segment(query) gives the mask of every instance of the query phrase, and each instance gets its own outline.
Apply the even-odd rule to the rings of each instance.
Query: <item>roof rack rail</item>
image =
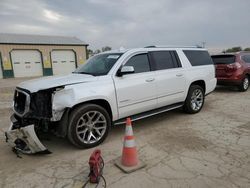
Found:
[[[165,46],[158,45],[160,46],[151,45],[149,46],[143,47],[146,48],[202,48],[202,47],[198,45],[194,46],[167,46],[163,45]]]

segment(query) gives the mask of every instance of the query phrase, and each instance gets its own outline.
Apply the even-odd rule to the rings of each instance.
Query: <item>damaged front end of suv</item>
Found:
[[[15,91],[14,97],[13,108],[14,113],[11,117],[11,124],[9,130],[5,132],[6,140],[12,148],[16,151],[27,154],[42,153],[47,154],[51,153],[41,142],[39,139],[39,133],[48,132],[49,128],[50,127],[56,128],[56,126],[50,126],[52,124],[59,121],[63,115],[65,111],[65,107],[63,106],[57,105],[54,103],[58,103],[58,99],[62,101],[61,94],[65,93],[64,86],[61,86],[52,88],[40,90],[35,92],[31,92],[25,89],[17,87]]]

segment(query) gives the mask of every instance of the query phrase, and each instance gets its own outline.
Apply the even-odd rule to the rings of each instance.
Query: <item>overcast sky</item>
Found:
[[[137,47],[141,47],[154,44],[169,45],[192,45],[199,44],[204,41],[207,48],[226,48],[234,46],[250,46],[250,0],[147,0],[0,0],[0,21],[1,25],[0,30],[1,33],[16,33],[35,34],[56,35],[75,36],[90,44],[90,48],[95,49],[107,45],[113,48],[118,48],[122,46],[126,48]]]

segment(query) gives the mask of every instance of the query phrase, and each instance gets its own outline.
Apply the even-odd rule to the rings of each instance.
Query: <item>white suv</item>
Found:
[[[26,153],[42,152],[47,151],[35,134],[48,129],[52,129],[60,136],[68,138],[71,143],[81,148],[86,148],[93,147],[103,142],[107,135],[112,124],[123,124],[126,117],[130,117],[134,120],[136,120],[170,110],[182,107],[187,113],[196,113],[200,111],[204,103],[205,94],[206,95],[214,90],[216,86],[215,69],[212,61],[206,49],[191,47],[158,47],[152,46],[143,48],[107,52],[96,55],[89,59],[87,63],[77,69],[71,74],[66,76],[48,77],[24,82],[18,85],[15,92],[14,101],[14,113],[11,118],[12,122],[10,129],[6,133],[6,140],[16,149]]]

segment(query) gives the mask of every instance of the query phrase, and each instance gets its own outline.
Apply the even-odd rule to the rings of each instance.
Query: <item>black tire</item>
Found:
[[[249,86],[249,77],[247,76],[245,76],[242,81],[240,85],[239,86],[238,85],[239,91],[244,92],[248,90]]]
[[[203,88],[198,85],[191,85],[189,89],[187,97],[184,104],[183,108],[186,113],[193,114],[198,113],[202,108],[204,104],[205,98],[205,96]],[[196,102],[199,102],[197,105],[192,98],[193,98],[194,92],[198,92],[199,91],[201,95],[201,100],[197,100],[196,98]],[[196,109],[194,105],[193,107],[193,102],[195,106],[196,105],[197,108]]]
[[[111,119],[107,111],[102,107],[98,105],[92,104],[85,104],[83,105],[78,107],[73,110],[70,114],[68,130],[67,136],[69,141],[74,145],[79,148],[91,148],[96,146],[103,142],[107,136],[109,132],[111,125]],[[85,137],[88,141],[88,138],[91,133],[90,139],[93,135],[97,138],[97,134],[101,137],[95,140],[97,141],[90,140],[88,144],[84,141]],[[95,121],[92,121],[95,117],[99,116],[100,115],[102,122],[102,123],[98,123],[100,121],[96,121],[97,123],[92,123]],[[103,134],[99,135],[101,130],[98,129],[98,133],[96,129],[96,128],[100,128],[100,124],[104,127],[106,127],[106,129],[102,131],[101,132]],[[94,117],[91,119],[90,117],[91,114]],[[78,126],[82,121],[82,125]],[[94,115],[95,111],[97,115]],[[85,132],[83,133],[78,133],[80,132]]]

